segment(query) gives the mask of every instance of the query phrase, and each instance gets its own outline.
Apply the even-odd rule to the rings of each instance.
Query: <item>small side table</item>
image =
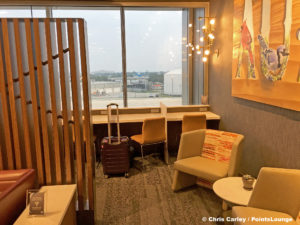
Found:
[[[247,190],[243,188],[243,184],[242,177],[227,177],[216,181],[213,185],[213,189],[216,195],[223,199],[223,203],[222,207],[224,211],[228,209],[228,203],[231,205],[236,205],[247,206],[252,193],[252,190]],[[253,186],[253,188],[256,182],[256,180],[255,179]]]
[[[76,189],[76,184],[70,185],[63,185],[43,186],[39,191],[44,191],[46,195],[45,202],[45,216],[29,216],[29,207],[27,206],[23,212],[15,222],[14,225],[76,225],[75,197]]]

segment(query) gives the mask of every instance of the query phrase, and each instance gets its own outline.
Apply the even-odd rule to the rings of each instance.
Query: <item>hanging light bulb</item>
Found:
[[[198,29],[195,31],[198,33],[201,31]]]
[[[187,25],[191,28],[193,25],[191,24]]]
[[[194,49],[196,48],[192,47],[192,51],[196,50]]]
[[[211,39],[214,39],[214,35],[211,33],[207,36]]]
[[[202,60],[203,62],[207,62],[207,57],[203,57]]]
[[[210,20],[210,24],[213,25],[215,24],[215,19],[213,18],[211,19]]]
[[[200,49],[199,51],[198,49],[197,54],[200,55],[201,53]]]
[[[191,53],[187,55],[189,55],[191,58],[192,54]]]
[[[207,28],[204,24],[202,27],[203,30],[207,29]]]
[[[197,51],[200,47],[199,45],[196,45],[196,46]]]
[[[200,42],[203,42],[204,41],[204,37],[200,37]]]
[[[210,50],[206,49],[204,52],[205,55],[209,55],[210,54]]]
[[[192,43],[190,43],[187,45],[191,47],[192,45]]]

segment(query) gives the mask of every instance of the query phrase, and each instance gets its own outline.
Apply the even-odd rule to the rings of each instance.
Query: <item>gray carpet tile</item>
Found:
[[[130,168],[130,177],[126,178],[122,176],[116,176],[104,179],[101,163],[96,172],[96,224],[100,225],[184,225],[215,224],[211,222],[203,222],[201,218],[210,216],[215,217],[221,215],[222,211],[221,205],[222,201],[214,194],[212,190],[196,186],[174,193],[171,189],[171,185],[173,177],[173,165],[165,165],[159,158],[148,156],[145,161],[146,166],[146,170],[142,172],[136,168]],[[135,160],[134,166],[141,167],[141,160]]]

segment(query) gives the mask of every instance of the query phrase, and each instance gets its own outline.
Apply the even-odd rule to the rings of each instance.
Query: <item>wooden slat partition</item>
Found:
[[[15,168],[14,163],[14,158],[12,142],[12,135],[9,122],[10,120],[10,116],[8,106],[7,96],[6,83],[5,75],[4,70],[4,59],[2,54],[2,50],[3,46],[0,45],[0,79],[1,99],[2,104],[3,116],[2,121],[4,125],[4,129],[6,133],[6,135],[4,135],[5,139],[6,140],[2,140],[3,143],[5,143],[7,159],[8,164],[7,169],[13,169]],[[4,149],[1,150],[4,151]]]
[[[22,167],[21,156],[20,144],[19,139],[19,126],[17,122],[17,115],[15,101],[15,96],[12,71],[11,63],[10,40],[8,28],[7,19],[2,19],[2,23],[3,39],[4,45],[5,65],[7,78],[9,97],[10,109],[12,125],[12,129],[16,132],[12,132],[13,136],[14,150],[15,154],[15,158],[16,168],[19,169]]]
[[[28,117],[27,112],[26,96],[25,83],[23,72],[23,68],[21,48],[20,38],[19,25],[19,20],[14,18],[13,23],[14,21],[15,42],[17,57],[18,72],[20,91],[21,100],[22,114],[24,134],[25,151],[26,155],[26,164],[28,168],[32,168],[33,167],[32,162],[31,145],[30,140],[30,134]]]
[[[33,168],[37,171],[37,180],[40,185],[53,185],[77,182],[77,198],[79,211],[88,210],[94,211],[94,147],[92,139],[89,74],[86,37],[86,26],[83,19],[32,19],[0,18],[0,25],[0,108],[0,127],[6,135],[0,135],[0,169]]]

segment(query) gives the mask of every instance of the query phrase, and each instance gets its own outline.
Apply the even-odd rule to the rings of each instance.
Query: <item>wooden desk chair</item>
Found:
[[[202,129],[206,129],[206,115],[204,114],[202,114],[198,113],[200,114],[189,115],[185,115],[183,116],[182,125],[182,133],[190,131]]]
[[[145,119],[143,123],[142,132],[142,134],[131,136],[131,139],[141,145],[141,151],[143,167],[144,169],[144,158],[143,147],[146,145],[151,145],[160,143],[164,143],[166,142],[165,121],[165,117],[162,117],[158,118],[153,118]],[[166,145],[164,145],[165,149]]]

